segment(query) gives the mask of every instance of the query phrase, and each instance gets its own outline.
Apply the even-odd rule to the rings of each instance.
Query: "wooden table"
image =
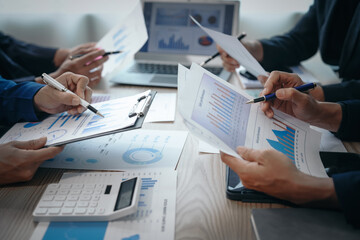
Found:
[[[255,239],[250,222],[251,208],[264,208],[285,207],[279,204],[266,204],[244,203],[228,200],[225,194],[225,165],[221,162],[219,154],[198,154],[198,141],[190,133],[177,166],[178,176],[176,210],[176,226],[175,239]],[[64,172],[72,170],[40,168],[32,180],[26,183],[11,184],[0,187],[0,239],[29,239],[37,224],[32,220],[32,213],[48,183],[57,183]],[[115,86],[97,92],[104,93],[109,93],[114,96],[121,97],[138,93],[149,89],[145,87]],[[147,123],[142,127],[146,129],[177,130],[186,130],[179,113],[176,113],[176,120],[172,123]],[[349,151],[360,152],[360,144],[345,143]],[[160,93],[165,92],[176,92],[176,89],[160,88],[153,88]]]

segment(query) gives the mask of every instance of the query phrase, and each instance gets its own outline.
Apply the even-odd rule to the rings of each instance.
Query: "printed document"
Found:
[[[109,222],[43,222],[39,223],[30,239],[35,240],[40,239],[44,240],[63,239],[102,239],[135,240],[174,239],[175,233],[176,192],[177,172],[170,169],[162,169],[160,170],[129,171],[115,174],[121,174],[125,180],[131,177],[140,176],[142,180],[140,195],[137,212],[133,214],[118,220]],[[59,183],[71,183],[71,175],[79,175],[76,173],[65,173]],[[92,183],[90,179],[84,176],[83,181],[87,183]]]
[[[279,111],[274,110],[275,114],[272,119],[267,118],[259,107],[259,104],[244,104],[252,98],[244,92],[236,89],[233,86],[207,71],[198,65],[193,63],[190,70],[180,65],[178,71],[178,108],[186,124],[190,131],[204,141],[231,155],[239,157],[236,151],[237,146],[245,146],[256,149],[260,149],[273,148],[285,154],[294,164],[299,170],[311,175],[321,177],[327,177],[325,170],[320,159],[319,152],[321,134],[313,129],[306,123]]]
[[[188,134],[188,131],[166,131],[138,129],[105,136],[69,144],[66,145],[64,150],[54,158],[44,162],[40,167],[53,168],[81,169],[94,170],[127,170],[131,169],[166,168],[175,169],[179,159]]]
[[[118,24],[109,31],[97,44],[98,47],[105,49],[105,51],[122,51],[122,53],[114,55],[110,55],[109,59],[104,65],[102,73],[103,77],[114,72],[118,68],[125,62],[132,58],[133,55],[140,50],[140,48],[144,45],[148,38],[147,32],[143,15],[142,8],[141,4],[139,0],[127,1],[122,0],[117,7],[119,10],[118,14],[122,17]]]
[[[113,133],[118,132],[125,128],[134,126],[138,118],[136,117],[129,117],[129,112],[133,110],[134,105],[138,102],[139,97],[150,95],[150,90],[143,93],[131,96],[93,104],[92,106],[94,107],[106,117],[103,118],[88,110],[81,114],[77,115],[70,115],[65,112],[49,116],[41,122],[28,122],[15,124],[0,140],[1,144],[16,140],[19,141],[25,141],[39,138],[45,136],[47,137],[47,141],[46,146],[55,145],[59,145],[86,139],[97,136],[100,136]]]
[[[224,34],[225,33],[218,32],[202,26],[192,17],[190,16],[191,19],[202,29],[219,45],[232,57],[235,59],[251,73],[255,76],[263,75],[265,76],[269,75],[267,73],[259,63],[248,51],[236,37]]]

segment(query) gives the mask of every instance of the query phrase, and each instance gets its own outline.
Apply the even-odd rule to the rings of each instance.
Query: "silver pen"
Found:
[[[69,93],[77,96],[76,94],[69,90],[59,82],[47,74],[43,72],[42,77],[43,81],[48,85],[60,91]],[[80,105],[91,111],[96,114],[104,118],[104,116],[96,109],[92,106],[88,102],[83,99],[80,98]]]

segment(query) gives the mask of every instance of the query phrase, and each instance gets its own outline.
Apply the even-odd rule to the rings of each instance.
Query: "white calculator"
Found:
[[[133,213],[137,210],[141,181],[140,177],[131,178],[125,180],[115,173],[99,173],[94,172],[88,173],[67,174],[70,178],[57,184],[49,184],[39,202],[33,213],[34,221],[109,221],[117,219]]]

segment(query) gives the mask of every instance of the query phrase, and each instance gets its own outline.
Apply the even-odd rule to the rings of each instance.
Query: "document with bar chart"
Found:
[[[104,173],[102,178],[109,179],[120,176],[124,180],[137,176],[141,178],[142,182],[137,210],[138,212],[115,221],[107,222],[42,222],[38,224],[30,239],[35,240],[40,239],[44,240],[57,239],[99,239],[138,240],[169,239],[174,239],[175,231],[176,193],[177,172],[170,169],[164,169],[160,170],[151,170]],[[84,183],[95,183],[90,173],[65,173],[59,183],[72,183],[72,178],[78,178]]]
[[[123,131],[129,128],[140,127],[143,120],[143,116],[141,119],[136,117],[129,117],[129,113],[138,102],[139,98],[153,93],[150,90],[143,93],[131,96],[93,104],[94,107],[104,115],[104,118],[94,114],[88,110],[81,114],[77,115],[70,115],[65,112],[60,114],[52,115],[40,122],[17,123],[0,139],[0,143],[4,143],[16,140],[23,141],[35,139],[46,136],[47,140],[46,146],[59,145],[78,141]],[[141,123],[140,125],[136,123]]]
[[[275,110],[275,116],[271,119],[266,117],[260,109],[258,104],[245,104],[250,97],[226,82],[197,65],[194,63],[189,71],[183,68],[179,68],[179,90],[179,98],[178,103],[185,122],[191,132],[203,140],[218,148],[222,151],[232,155],[237,156],[236,149],[239,146],[245,146],[257,149],[264,149],[273,148],[285,154],[294,163],[297,168],[305,173],[315,176],[323,177],[327,177],[319,155],[321,134],[310,128],[309,124],[301,121],[291,116]],[[192,84],[183,84],[187,82]],[[183,74],[184,70],[187,74]],[[186,77],[190,79],[182,79]]]

